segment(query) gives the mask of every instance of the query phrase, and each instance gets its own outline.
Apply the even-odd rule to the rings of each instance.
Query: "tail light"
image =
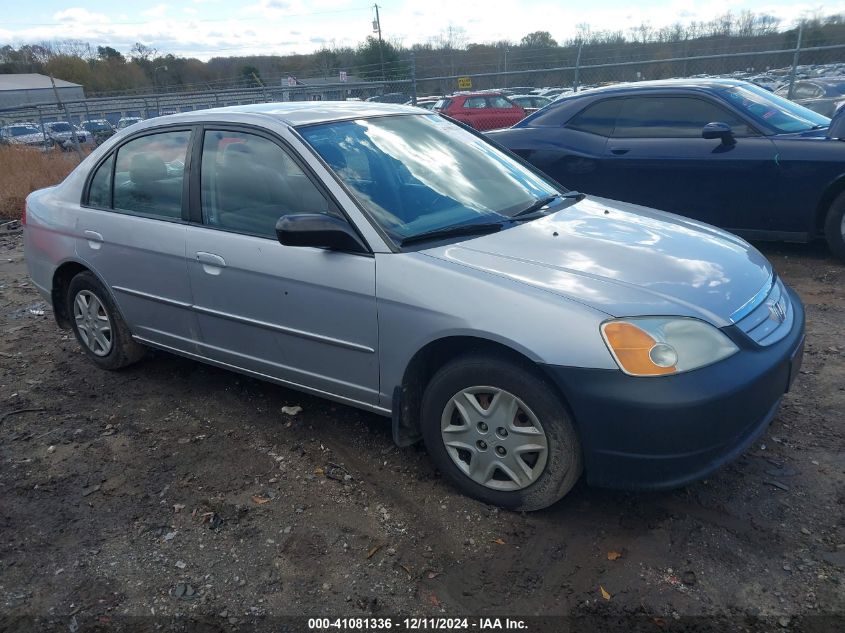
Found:
[[[21,224],[22,226],[26,226],[27,222],[26,223],[27,217],[27,207],[26,202],[24,202],[22,212],[21,220]]]

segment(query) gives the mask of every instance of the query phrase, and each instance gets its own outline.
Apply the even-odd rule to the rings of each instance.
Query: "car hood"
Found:
[[[720,327],[733,323],[732,315],[747,304],[772,280],[772,266],[757,250],[740,238],[705,224],[674,215],[626,203],[592,197],[554,214],[496,233],[422,251],[425,255],[481,270],[555,293],[614,316],[678,315],[702,318]]]

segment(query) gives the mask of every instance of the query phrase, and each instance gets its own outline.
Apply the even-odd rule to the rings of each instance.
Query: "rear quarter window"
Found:
[[[591,104],[569,120],[565,127],[575,130],[595,134],[600,136],[609,137],[613,132],[620,109],[621,99],[610,99]]]

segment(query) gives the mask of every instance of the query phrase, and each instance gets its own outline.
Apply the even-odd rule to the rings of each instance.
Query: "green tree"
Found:
[[[368,36],[365,42],[361,43],[357,49],[358,65],[357,75],[367,79],[377,80],[382,78],[382,54],[383,56],[384,79],[403,79],[406,73],[400,66],[400,53],[393,44],[384,41],[380,42],[376,37]]]
[[[97,58],[104,61],[115,61],[121,63],[125,63],[125,57],[117,50],[109,46],[97,46]]]
[[[259,69],[253,65],[245,65],[241,67],[240,74],[241,78],[243,79],[247,86],[253,87],[254,86],[259,87],[264,85],[260,77]]]
[[[523,37],[520,42],[520,46],[527,48],[548,48],[557,47],[558,45],[556,41],[548,31],[535,31]]]

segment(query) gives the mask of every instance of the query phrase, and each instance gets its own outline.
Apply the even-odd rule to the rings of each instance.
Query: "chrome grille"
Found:
[[[759,345],[766,346],[773,344],[785,337],[791,330],[794,317],[794,310],[788,295],[781,280],[777,279],[766,297],[746,315],[736,322],[736,325]]]

